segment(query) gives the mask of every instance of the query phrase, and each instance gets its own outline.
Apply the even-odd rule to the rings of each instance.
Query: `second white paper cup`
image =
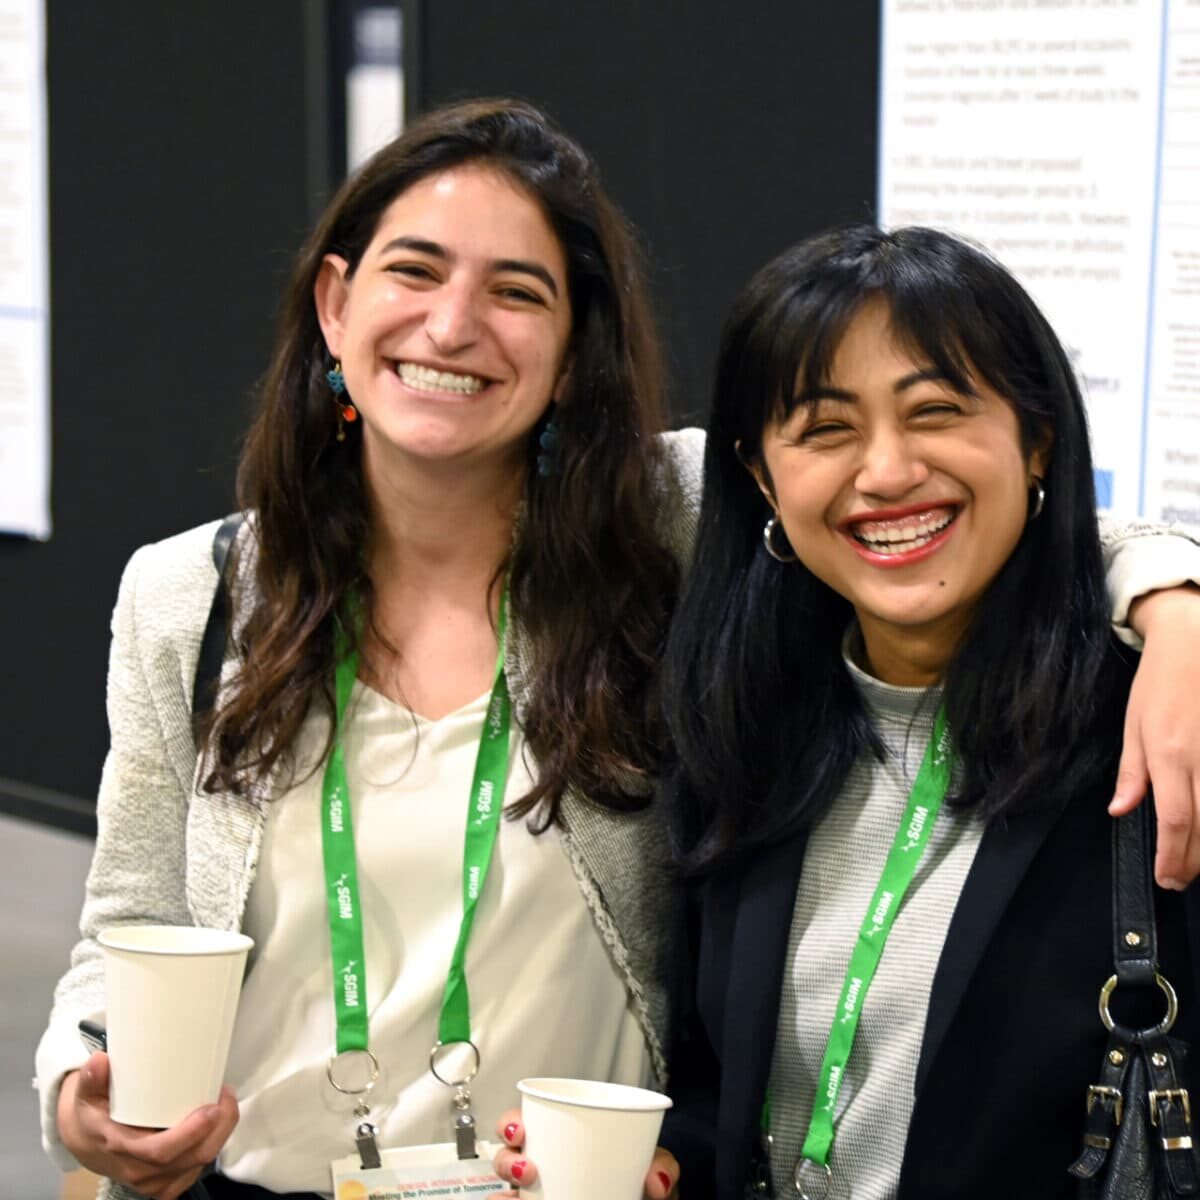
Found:
[[[562,1078],[528,1078],[516,1084],[522,1095],[522,1118],[526,1131],[525,1151],[538,1170],[534,1185],[520,1188],[521,1195],[552,1200],[641,1200],[645,1176],[650,1166],[665,1111],[673,1102],[661,1093],[619,1084]]]
[[[98,936],[105,964],[107,1041],[110,1060],[110,1116],[122,1124],[160,1128],[172,1126],[196,1108],[218,1101],[227,1061],[242,978],[252,939],[237,932],[186,926],[130,926],[105,929]]]

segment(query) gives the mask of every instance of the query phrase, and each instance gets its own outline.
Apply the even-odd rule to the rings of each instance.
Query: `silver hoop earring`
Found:
[[[764,545],[767,552],[772,558],[781,563],[791,563],[796,561],[798,557],[786,541],[786,533],[779,524],[777,517],[773,512],[764,526],[762,536]],[[784,532],[785,542],[788,546],[787,553],[780,553],[777,549],[774,542],[774,535],[777,528]]]
[[[1042,514],[1046,494],[1041,477],[1032,476],[1030,488],[1032,495],[1031,507],[1028,521],[1035,521]]]

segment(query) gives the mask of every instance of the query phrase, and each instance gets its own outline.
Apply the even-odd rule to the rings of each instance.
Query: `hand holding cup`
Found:
[[[175,1200],[191,1186],[228,1139],[239,1118],[234,1092],[222,1086],[245,962],[253,941],[240,933],[195,927],[129,926],[106,929],[97,936],[104,955],[106,1032],[97,1030],[108,1051],[95,1052],[81,1070],[69,1072],[62,1081],[56,1115],[60,1138],[83,1166],[160,1200]]]
[[[215,1159],[238,1122],[238,1105],[232,1089],[222,1087],[217,1103],[196,1109],[175,1126],[166,1130],[134,1127],[113,1122],[109,1113],[109,1058],[104,1052],[94,1053],[81,1070],[71,1072],[63,1079],[57,1110],[57,1127],[64,1144],[85,1168],[160,1200],[176,1200],[197,1180],[206,1164]]]
[[[499,1120],[498,1132],[509,1148],[497,1154],[493,1169],[526,1196],[550,1200],[666,1200],[675,1193],[679,1177],[679,1164],[668,1151],[655,1145],[664,1112],[672,1102],[665,1096],[639,1088],[589,1081],[547,1078],[523,1080],[518,1085],[524,1096],[522,1113],[512,1109]]]

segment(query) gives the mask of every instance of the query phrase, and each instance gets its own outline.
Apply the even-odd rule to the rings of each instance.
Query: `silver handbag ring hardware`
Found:
[[[1173,1026],[1177,1017],[1178,1005],[1176,992],[1168,980],[1156,971],[1154,981],[1166,998],[1166,1013],[1163,1019],[1157,1026],[1143,1032],[1159,1035],[1167,1033]],[[1110,1031],[1114,1030],[1114,1021],[1109,1010],[1110,999],[1117,986],[1118,980],[1114,973],[1102,987],[1099,999],[1099,1014],[1106,1029]]]

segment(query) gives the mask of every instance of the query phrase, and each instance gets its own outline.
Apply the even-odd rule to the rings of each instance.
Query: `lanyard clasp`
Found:
[[[382,1164],[378,1146],[376,1126],[367,1119],[369,1115],[368,1096],[378,1080],[380,1071],[378,1060],[372,1052],[364,1047],[344,1050],[333,1056],[327,1066],[327,1077],[331,1086],[339,1093],[356,1099],[354,1114],[358,1121],[355,1133],[355,1142],[358,1149],[362,1170],[379,1169]]]
[[[478,1158],[475,1138],[476,1122],[470,1107],[470,1093],[466,1087],[478,1074],[481,1059],[477,1046],[469,1039],[448,1041],[439,1040],[431,1049],[429,1063],[431,1072],[438,1081],[446,1086],[454,1089],[452,1129],[456,1147],[457,1155],[460,1160]],[[442,1074],[437,1067],[441,1050],[455,1046],[467,1046],[473,1061],[461,1068],[462,1073],[457,1079]]]

